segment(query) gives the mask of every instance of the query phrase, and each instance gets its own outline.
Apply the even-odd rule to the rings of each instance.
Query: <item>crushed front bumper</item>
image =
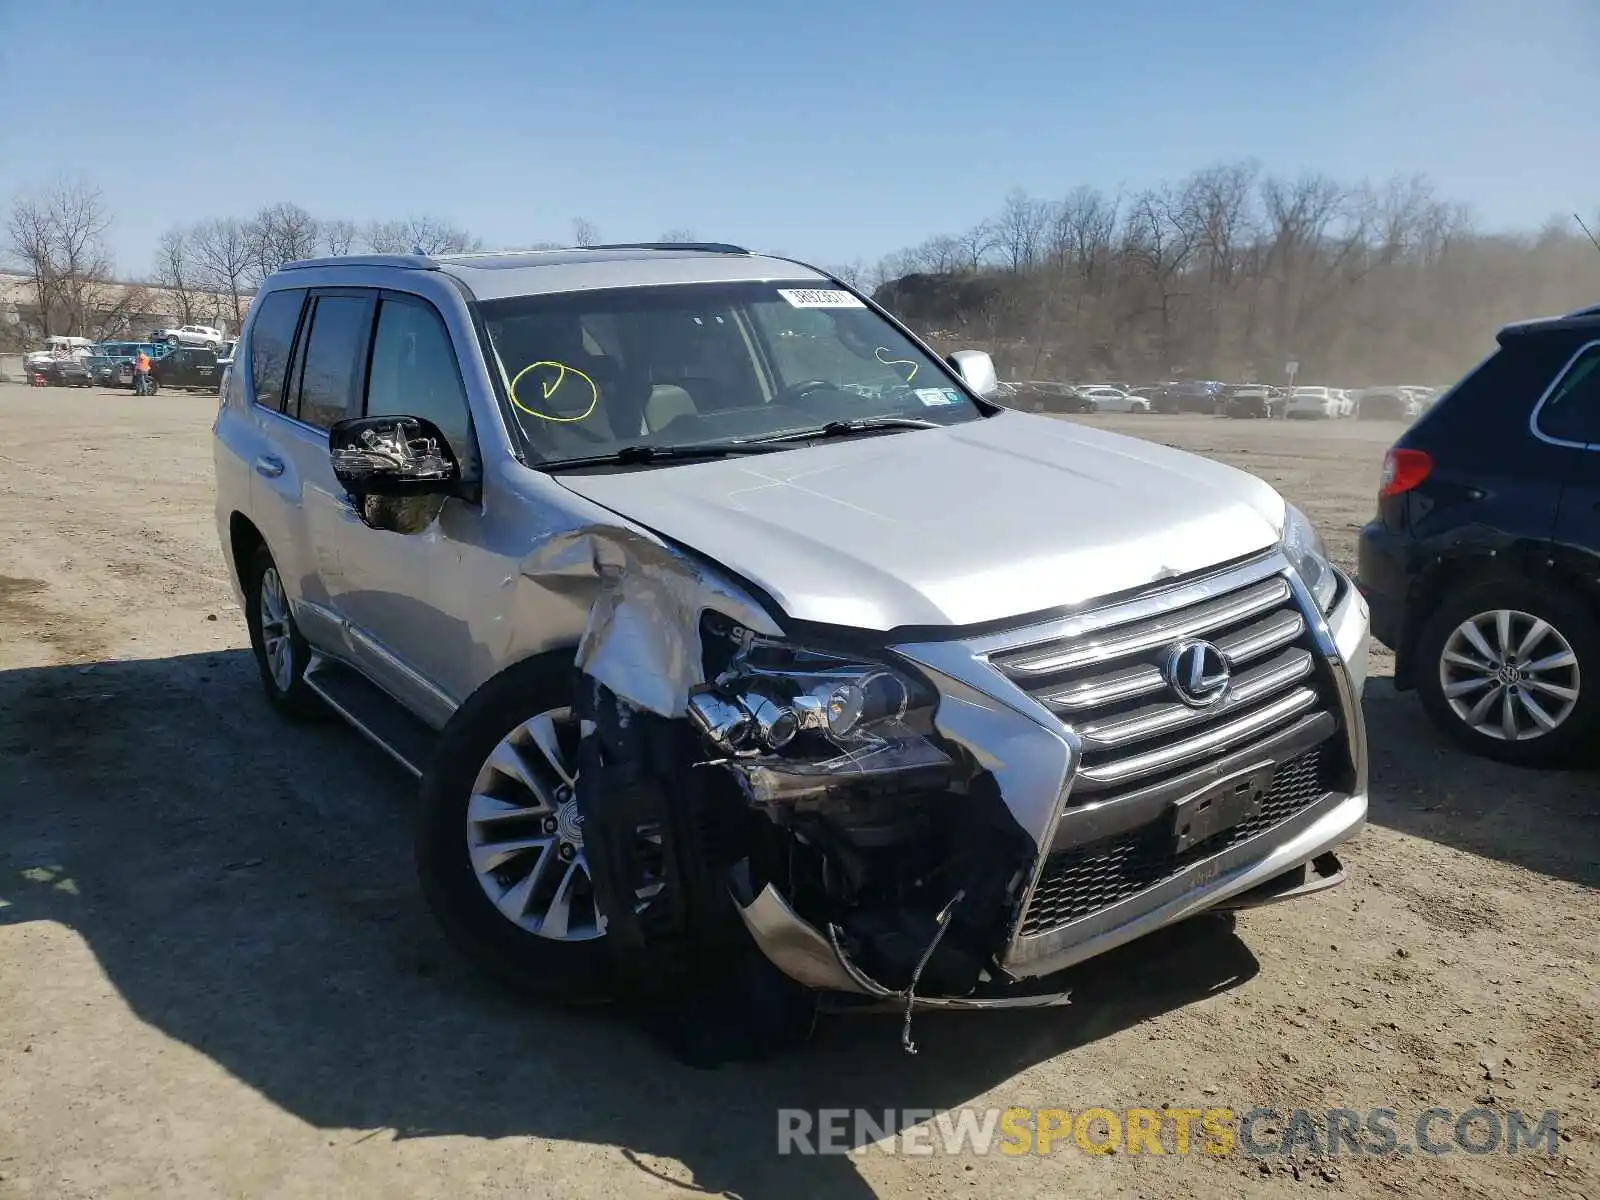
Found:
[[[1324,706],[1212,761],[1195,764],[1211,786],[1238,766],[1285,768],[1314,751],[1323,768],[1298,780],[1293,809],[1270,810],[1247,830],[1166,861],[1176,865],[1097,906],[1040,929],[1025,924],[1051,855],[1103,843],[1138,820],[1159,817],[1172,798],[1153,789],[1096,804],[1093,797],[1072,798],[1085,759],[1083,746],[1074,729],[990,663],[1016,645],[1007,635],[964,642],[934,642],[897,646],[895,651],[924,670],[942,693],[938,723],[945,736],[963,745],[994,778],[1009,810],[1039,848],[1032,876],[1021,894],[1008,942],[996,951],[993,993],[953,998],[916,996],[918,1007],[969,1008],[1051,1004],[1048,976],[1206,909],[1262,904],[1304,896],[1337,883],[1344,876],[1332,849],[1359,832],[1367,813],[1367,750],[1361,703],[1369,636],[1367,603],[1346,578],[1326,619],[1281,555],[1271,554],[1238,568],[1166,590],[1150,606],[1143,600],[1117,605],[1145,622],[1189,606],[1228,604],[1228,596],[1289,583],[1292,595],[1283,608],[1304,618],[1295,653],[1313,659]],[[866,1000],[906,999],[863,976],[831,936],[804,921],[770,886],[759,895],[738,897],[746,926],[766,954],[783,972],[817,990],[851,993]],[[1096,636],[1094,613],[1061,623],[1072,635]]]

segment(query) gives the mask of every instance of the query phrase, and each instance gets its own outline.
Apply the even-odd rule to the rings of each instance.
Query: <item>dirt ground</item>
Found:
[[[1478,1196],[1600,1196],[1600,935],[1600,777],[1525,772],[1467,759],[1442,745],[1376,653],[1367,704],[1372,744],[1372,823],[1347,851],[1351,880],[1321,897],[1173,929],[1076,971],[1074,1005],[1057,1011],[919,1018],[920,1055],[902,1054],[893,1018],[832,1019],[792,1058],[701,1073],[676,1066],[617,1018],[525,1007],[483,982],[443,945],[413,886],[407,836],[414,788],[383,756],[337,722],[288,727],[263,702],[217,548],[211,508],[210,396],[48,391],[0,386],[0,1197],[445,1196],[1039,1197]],[[1069,1145],[1046,1157],[910,1156],[867,1145],[844,1157],[778,1156],[777,1109],[1097,1106],[1395,1108],[1402,1134],[1425,1108],[1559,1111],[1558,1153],[1389,1157],[1091,1156]],[[1309,511],[1347,565],[1394,426],[1149,417],[1105,421],[1257,472]]]

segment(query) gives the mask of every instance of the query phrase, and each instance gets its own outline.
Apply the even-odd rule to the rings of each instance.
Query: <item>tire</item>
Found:
[[[165,339],[169,347],[176,348],[180,346],[180,339],[175,335],[170,335]]]
[[[218,349],[219,343],[212,339],[207,339],[204,344],[205,348],[214,352]]]
[[[1416,671],[1419,696],[1431,720],[1445,735],[1470,752],[1504,762],[1533,767],[1565,765],[1592,756],[1600,733],[1600,619],[1592,608],[1556,583],[1493,577],[1452,592],[1424,622],[1416,644]],[[1473,619],[1479,639],[1494,652],[1507,639],[1513,650],[1511,669],[1527,681],[1529,664],[1560,662],[1566,655],[1575,660],[1571,667],[1547,665],[1521,686],[1513,685],[1510,717],[1517,740],[1505,737],[1505,689],[1491,672],[1474,670],[1462,661],[1492,662],[1462,629]],[[1555,728],[1533,736],[1542,722],[1520,698],[1529,696]],[[1550,628],[1533,645],[1526,642],[1537,620]],[[1500,621],[1491,614],[1508,613],[1510,638],[1505,639]],[[1470,720],[1479,701],[1490,705],[1475,724]],[[1485,728],[1497,716],[1499,733]],[[1563,692],[1576,692],[1571,700]]]
[[[447,936],[467,958],[515,990],[538,999],[588,1005],[611,999],[615,981],[605,937],[587,880],[587,860],[581,851],[571,860],[560,858],[561,843],[581,845],[581,823],[572,823],[577,803],[569,795],[552,809],[563,785],[555,760],[538,752],[539,738],[531,733],[519,761],[526,774],[517,780],[501,773],[489,760],[543,715],[571,711],[574,676],[571,650],[558,650],[517,663],[479,689],[451,719],[423,779],[420,811],[415,837],[415,863],[425,898]],[[500,904],[517,905],[516,887],[538,872],[539,881],[527,895],[534,909],[544,907],[545,919],[524,910],[523,920],[532,925],[549,920],[552,879],[558,893],[571,872],[566,938],[548,936],[512,919],[489,897],[489,886],[501,890]],[[554,844],[505,852],[502,873],[480,876],[468,841],[476,839],[481,864],[500,840],[520,836]],[[575,730],[560,738],[568,777],[576,780]],[[482,795],[491,791],[513,810],[528,808],[529,815],[509,817]],[[544,791],[544,798],[527,786],[531,779]],[[559,717],[548,728],[563,728]]]
[[[245,612],[250,639],[264,688],[270,703],[283,715],[296,721],[319,715],[324,711],[320,700],[304,681],[304,673],[310,659],[310,649],[296,625],[273,560],[265,546],[259,546],[251,556],[244,575]],[[269,574],[277,581],[281,620],[270,610],[264,612]],[[287,655],[286,666],[269,654],[269,637],[282,637],[275,646]]]

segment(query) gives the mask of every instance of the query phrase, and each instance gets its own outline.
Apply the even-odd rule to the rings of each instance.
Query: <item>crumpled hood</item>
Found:
[[[875,631],[910,625],[961,626],[1032,614],[1186,574],[1266,548],[1279,538],[1285,504],[1268,484],[1228,466],[1152,443],[1061,420],[1010,412],[956,426],[828,441],[786,452],[603,474],[558,475],[565,487],[659,534],[682,543],[762,588],[793,618]]]

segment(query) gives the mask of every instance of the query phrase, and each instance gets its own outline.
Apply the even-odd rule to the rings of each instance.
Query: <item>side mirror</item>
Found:
[[[991,397],[999,390],[998,375],[991,356],[986,352],[974,350],[963,350],[952,353],[947,360],[970,388],[980,396]]]
[[[330,457],[335,478],[348,492],[358,515],[369,527],[400,533],[419,533],[433,523],[445,500],[460,493],[461,469],[445,435],[428,419],[406,415],[353,418],[336,423],[329,431]]]

